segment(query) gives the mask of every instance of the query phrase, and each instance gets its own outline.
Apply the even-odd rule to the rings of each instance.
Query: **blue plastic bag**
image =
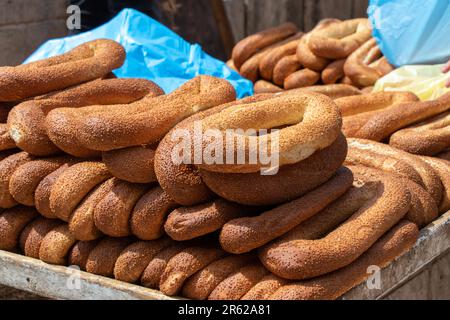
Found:
[[[145,78],[153,81],[163,88],[164,92],[169,93],[187,81],[200,74],[210,75],[226,79],[233,85],[239,98],[253,94],[253,86],[251,82],[243,78],[236,72],[227,67],[226,64],[206,54],[198,44],[190,44],[168,28],[141,12],[131,9],[124,9],[109,22],[95,29],[78,35],[47,41],[24,62],[35,61],[63,53],[85,42],[100,38],[106,38],[114,40],[122,44],[126,51],[127,57],[123,66],[113,72],[120,78]]]
[[[446,62],[450,57],[450,0],[371,0],[368,10],[368,15],[374,29],[373,34],[382,52],[386,56],[390,63],[398,67],[403,65],[420,64],[434,64]]]

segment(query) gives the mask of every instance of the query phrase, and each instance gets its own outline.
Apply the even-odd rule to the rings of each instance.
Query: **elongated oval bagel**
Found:
[[[123,47],[118,43],[114,41],[106,39],[97,39],[78,46],[64,54],[46,59],[14,67],[0,67],[0,101],[13,101],[31,97],[66,88],[77,84],[95,79],[104,76],[113,70],[120,67],[123,63],[126,55]]]
[[[234,159],[238,159],[239,154],[243,154],[246,159],[250,159],[251,154],[257,155],[256,147],[262,145],[267,146],[267,150],[273,150],[278,147],[277,151],[270,155],[277,155],[280,166],[296,163],[307,158],[318,150],[325,148],[333,143],[340,133],[342,120],[338,110],[332,100],[323,95],[309,93],[302,95],[289,95],[276,97],[268,100],[247,104],[244,108],[240,105],[233,106],[208,117],[203,120],[203,133],[209,129],[216,129],[221,131],[222,137],[226,137],[224,130],[237,128],[245,130],[255,128],[262,128],[269,129],[287,125],[276,134],[272,132],[261,136],[250,136],[233,133],[226,135],[235,141],[241,139],[246,143],[240,143],[232,150]],[[250,163],[238,164],[227,164],[225,158],[219,160],[224,164],[196,164],[202,169],[218,172],[235,173],[245,173],[256,172],[264,167],[259,156],[255,164]],[[227,145],[223,142],[222,156],[227,155]]]
[[[78,266],[82,271],[86,271],[86,266],[88,259],[88,257],[92,250],[95,248],[99,241],[97,239],[92,241],[78,241],[72,248],[68,256],[68,266]]]
[[[255,257],[251,254],[245,254],[243,255],[230,255],[213,262],[187,279],[181,291],[181,295],[190,299],[205,300],[218,285],[230,275],[251,262]]]
[[[350,265],[325,275],[308,280],[293,283],[282,287],[275,292],[270,298],[274,300],[325,300],[336,299],[352,288],[361,283],[368,277],[367,268],[375,265],[382,268],[387,266],[392,261],[406,252],[412,247],[417,240],[419,232],[415,224],[406,221],[402,221],[396,226],[382,237],[362,255]]]
[[[262,101],[271,97],[271,94],[259,94],[254,96],[249,97],[211,108],[207,110],[200,112],[178,123],[161,141],[156,149],[155,160],[155,172],[159,183],[168,196],[179,204],[189,206],[204,203],[209,201],[213,198],[213,194],[203,182],[196,166],[183,163],[179,164],[174,162],[172,158],[172,154],[178,142],[175,136],[180,136],[188,138],[192,136],[192,127],[194,122],[202,120],[208,116],[219,112],[234,105],[243,105],[257,101]]]
[[[8,132],[13,139],[17,146],[33,155],[44,156],[50,155],[61,152],[48,137],[45,126],[45,116],[53,109],[64,107],[76,108],[98,104],[104,105],[129,103],[138,100],[146,95],[151,95],[156,96],[164,93],[157,85],[150,81],[142,79],[100,79],[79,85],[60,91],[35,98],[17,105],[10,112],[8,118]],[[68,151],[73,149],[69,146],[65,146]],[[90,155],[90,152],[84,151],[85,155]]]
[[[102,232],[107,235],[114,237],[123,237],[131,235],[131,231],[129,225],[129,221],[134,207],[137,202],[146,191],[147,187],[146,185],[134,184],[124,181],[116,180],[114,184],[102,199],[97,204],[94,209],[94,218],[95,226]]]
[[[283,203],[295,199],[312,190],[326,181],[331,178],[344,161],[347,154],[347,143],[344,136],[340,135],[332,144],[324,149],[318,151],[306,159],[294,164],[282,166],[276,175],[262,175],[259,173],[220,173],[203,170],[200,170],[201,176],[203,180],[209,188],[221,197],[231,201],[247,205],[273,205]]]
[[[437,175],[430,165],[427,164],[418,157],[403,151],[378,142],[361,139],[349,138],[348,140],[349,149],[346,163],[353,164],[362,164],[371,167],[378,168],[382,170],[406,177],[421,185],[433,198],[438,206],[442,197],[443,187]],[[403,171],[398,170],[397,164],[402,164],[407,170]],[[369,153],[375,153],[375,157]],[[365,156],[364,153],[369,154]]]
[[[323,238],[314,240],[297,240],[278,243],[280,249],[271,255],[261,260],[267,268],[276,275],[288,279],[306,279],[322,275],[344,267],[354,261],[361,255],[386,232],[402,219],[409,210],[410,195],[398,180],[381,177],[378,181],[360,175],[356,175],[357,180],[371,195],[369,200],[360,203],[360,209],[356,211],[352,217]],[[282,251],[281,256],[277,254]]]
[[[132,147],[105,152],[102,153],[102,160],[112,175],[122,180],[134,183],[149,183],[157,181],[154,168],[155,147],[151,146],[138,146],[136,147]]]
[[[361,87],[373,86],[377,80],[394,69],[392,68],[394,67],[379,69],[370,65],[381,58],[382,54],[376,42],[376,38],[372,38],[362,45],[349,56],[345,62],[344,69],[345,75],[350,78],[352,82]]]
[[[34,258],[39,259],[39,252],[42,242],[44,238],[50,231],[54,229],[62,223],[57,220],[52,220],[42,217],[36,219],[32,222],[26,226],[20,236],[20,241],[22,251],[26,256]]]
[[[135,283],[139,281],[145,269],[156,254],[174,243],[170,238],[166,237],[153,241],[139,241],[131,244],[124,249],[116,261],[114,268],[114,275],[115,279],[131,283]]]
[[[221,199],[214,200],[215,201],[201,205],[188,207],[183,207],[176,209],[170,213],[164,225],[164,228],[167,234],[173,239],[179,241],[183,241],[193,239],[213,232],[222,228],[224,224],[233,219],[251,213],[253,210],[244,206]]]
[[[26,163],[33,160],[33,159],[28,153],[24,152],[18,152],[7,157],[0,161],[0,208],[10,208],[18,204],[16,200],[12,196],[9,191],[9,185],[12,174],[13,175],[17,168]]]
[[[412,126],[400,130],[396,132],[390,137],[389,144],[394,147],[407,151],[407,152],[415,154],[432,156],[446,149],[450,146],[450,112],[443,113]]]
[[[334,61],[327,65],[327,67],[322,71],[321,76],[322,82],[325,84],[330,84],[337,83],[339,79],[341,79],[344,75],[344,66],[346,59],[340,59]]]
[[[166,192],[159,187],[155,187],[147,192],[138,200],[133,209],[129,223],[132,234],[143,240],[152,240],[160,238],[164,232],[164,223],[167,216],[171,211],[179,206],[176,202],[171,199]]]
[[[95,226],[94,211],[97,205],[113,188],[116,182],[116,178],[112,178],[98,185],[88,193],[72,213],[69,219],[69,228],[75,238],[81,241],[88,241],[97,239],[102,236],[102,232]]]
[[[383,112],[378,113],[371,118],[358,132],[358,136],[364,137],[371,140],[378,141],[385,139],[398,130],[441,113],[450,110],[450,93],[447,93],[435,100],[429,101],[420,101],[397,104],[387,109]]]
[[[39,251],[39,259],[47,263],[51,264],[62,265],[66,265],[68,255],[70,251],[73,246],[77,241],[73,236],[68,228],[67,224],[63,224],[51,230],[43,239]]]
[[[305,68],[297,71],[291,74],[287,77],[285,78],[284,83],[284,88],[287,90],[298,88],[311,86],[318,82],[320,79],[320,73],[314,71],[310,69]]]
[[[55,181],[51,189],[49,200],[51,211],[59,218],[64,221],[68,221],[73,211],[85,196],[97,185],[112,177],[104,164],[100,162],[90,161],[78,163],[66,169]]]
[[[34,208],[30,207],[20,206],[16,206],[16,207],[8,209],[0,213],[0,250],[12,251],[15,250],[19,242],[20,235],[26,226],[34,219],[38,216],[37,212]]]
[[[309,47],[314,54],[320,57],[332,59],[340,59],[348,56],[365,42],[371,38],[371,28],[369,20],[364,18],[360,18],[358,19],[353,19],[331,24],[320,30],[313,32],[309,41]]]
[[[259,262],[255,262],[247,265],[241,268],[237,271],[229,276],[220,283],[211,293],[208,298],[208,300],[239,300],[253,287],[265,276],[269,273]]]
[[[225,255],[224,251],[213,246],[196,246],[184,249],[169,260],[161,276],[159,288],[162,293],[171,296],[178,294],[186,280],[191,276],[208,265],[212,262],[219,259]]]
[[[44,158],[38,159],[25,163],[17,168],[11,176],[9,184],[9,191],[13,198],[19,203],[29,206],[33,206],[35,203],[35,199],[34,194],[37,187],[42,180],[48,175],[66,163],[75,161],[71,157],[61,156],[62,157]]]
[[[107,112],[95,112],[97,106],[81,108],[61,108],[53,110],[48,114],[46,120],[47,131],[54,144],[59,145],[52,136],[58,136],[60,130],[64,130],[60,123],[68,124],[71,129],[70,131],[64,131],[64,135],[59,139],[65,144],[70,144],[71,140],[77,141],[82,146],[91,150],[106,151],[145,144],[155,143],[163,138],[166,133],[177,123],[195,113],[230,101],[235,100],[235,90],[227,80],[201,75],[187,82],[178,89],[167,95],[142,100],[126,105],[115,105]],[[107,110],[108,106],[101,106],[100,110]]]
[[[330,203],[342,195],[352,185],[353,177],[351,171],[344,167],[336,171],[336,175],[327,182],[299,198],[287,203],[283,204],[256,217],[249,217],[234,219],[225,224],[220,233],[220,242],[223,249],[230,253],[239,254],[247,252],[259,247],[284,234],[299,224],[312,216],[324,208]],[[276,220],[276,224],[272,223]]]
[[[115,264],[121,253],[133,240],[129,237],[115,238],[105,237],[107,238],[102,239],[89,254],[86,264],[86,271],[90,273],[107,277],[113,277]]]
[[[239,70],[246,60],[259,50],[260,50],[270,45],[280,41],[296,33],[297,32],[297,28],[294,24],[290,23],[286,23],[277,27],[271,28],[260,32],[250,36],[244,39],[237,43],[232,52],[232,59],[236,68]]]

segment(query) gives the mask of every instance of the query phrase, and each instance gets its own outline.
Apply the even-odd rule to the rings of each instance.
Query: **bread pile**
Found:
[[[345,83],[370,92],[376,81],[393,69],[381,52],[371,34],[371,28],[369,20],[360,18],[342,21],[335,19],[327,19],[320,21],[314,29],[306,34],[300,33],[294,24],[288,23],[252,35],[240,41],[234,48],[228,65],[239,72],[242,76],[255,83],[255,93],[270,92],[275,92],[320,84]]]
[[[236,101],[234,89],[227,81],[207,76],[195,77],[170,94],[164,94],[156,84],[142,79],[111,79],[109,73],[119,65],[104,63],[113,59],[96,53],[105,43],[118,47],[107,39],[85,44],[90,54],[72,59],[71,54],[17,67],[0,68],[0,98],[8,115],[3,131],[0,149],[0,249],[16,252],[53,264],[78,266],[88,272],[159,290],[166,295],[198,299],[335,299],[366,279],[369,265],[383,267],[412,247],[417,240],[419,229],[450,208],[450,163],[440,159],[419,157],[377,142],[343,137],[341,111],[351,108],[338,99],[350,98],[367,99],[359,90],[335,85],[293,90],[280,94],[262,94]],[[279,148],[274,151],[279,161],[278,174],[260,175],[265,163],[259,158],[244,163],[174,162],[172,156],[176,146],[174,135],[186,136],[195,131],[197,121],[202,121],[202,134],[213,128],[223,133],[228,129],[280,129],[257,135],[233,134],[234,139],[242,138],[245,143],[234,146],[233,153],[249,157],[253,145],[273,145],[278,134]],[[79,78],[76,82],[65,79],[65,73],[53,73],[48,70],[80,64],[85,60],[102,66],[94,77]],[[196,147],[205,155],[209,146],[201,143],[187,151],[187,159],[194,159]],[[51,86],[40,82],[45,73],[61,77]],[[394,101],[410,101],[415,100],[405,93]]]

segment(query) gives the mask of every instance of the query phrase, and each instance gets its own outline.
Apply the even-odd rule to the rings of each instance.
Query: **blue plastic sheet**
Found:
[[[216,76],[227,80],[235,87],[238,98],[253,94],[253,86],[251,82],[243,78],[236,72],[227,67],[225,63],[214,58],[205,53],[198,44],[190,44],[168,28],[141,12],[131,9],[124,9],[109,22],[93,30],[77,35],[48,41],[38,48],[25,62],[35,61],[63,53],[87,41],[102,38],[112,39],[122,44],[126,50],[127,56],[125,63],[121,68],[114,71],[115,75],[121,78],[145,78],[156,82],[167,94],[187,81],[200,74]]]
[[[450,0],[371,0],[368,10],[369,18],[374,28],[373,34],[376,39],[381,50],[392,65],[399,66],[417,64],[434,64],[446,62],[450,57]]]

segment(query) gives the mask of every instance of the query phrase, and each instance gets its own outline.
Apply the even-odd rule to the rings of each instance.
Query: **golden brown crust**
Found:
[[[50,58],[14,67],[0,67],[0,101],[13,101],[31,97],[66,88],[76,84],[92,80],[104,76],[122,65],[125,59],[125,52],[123,47],[117,42],[107,39],[98,39],[80,45],[64,54]]]
[[[16,144],[12,138],[11,137],[8,131],[8,127],[7,124],[3,123],[0,123],[0,151],[12,149],[16,148]]]
[[[450,162],[446,160],[429,157],[424,157],[424,156],[420,158],[430,165],[439,177],[443,186],[443,195],[441,201],[439,205],[439,212],[442,213],[447,212],[450,208]]]
[[[272,80],[274,69],[276,65],[280,60],[286,56],[292,55],[296,53],[297,47],[300,41],[304,34],[300,32],[295,35],[287,39],[280,44],[280,43],[263,57],[260,61],[259,65],[259,69],[261,77],[267,80]]]
[[[42,180],[48,175],[66,163],[75,161],[71,157],[63,156],[62,157],[46,158],[37,159],[26,163],[17,168],[11,176],[9,184],[9,191],[13,198],[19,203],[29,206],[33,206],[35,202],[34,194],[37,187]]]
[[[197,166],[182,163],[178,165],[172,161],[172,153],[178,140],[173,138],[175,132],[177,137],[182,132],[186,132],[185,129],[192,130],[192,124],[196,121],[200,121],[208,116],[219,112],[234,105],[241,104],[246,104],[267,99],[273,96],[270,94],[260,94],[249,97],[211,108],[205,111],[196,114],[178,123],[162,140],[159,144],[155,156],[155,172],[159,183],[168,196],[178,203],[185,206],[200,204],[209,201],[213,198],[213,194],[203,182],[200,176]]]
[[[147,189],[147,185],[133,184],[125,181],[115,180],[114,184],[101,200],[97,204],[94,209],[94,218],[95,226],[102,232],[107,235],[114,237],[123,237],[131,235],[130,225],[129,221],[135,205]]]
[[[63,224],[51,230],[43,239],[39,251],[39,259],[49,264],[66,265],[67,261],[67,257],[70,251],[73,246],[77,241],[73,236],[68,228],[67,224]]]
[[[114,271],[114,275],[115,279],[131,283],[139,281],[145,269],[155,255],[169,246],[175,243],[169,238],[166,237],[161,239],[153,241],[139,241],[132,244],[127,247],[122,251],[115,264]]]
[[[156,177],[154,167],[155,147],[151,146],[136,146],[138,147],[133,147],[115,150],[102,153],[102,159],[105,164],[112,175],[122,180],[134,183],[150,183],[156,181]]]
[[[270,296],[276,292],[280,288],[285,285],[287,285],[290,281],[276,276],[272,274],[269,274],[264,277],[249,290],[240,300],[269,300]]]
[[[132,242],[132,238],[112,238],[108,237],[101,240],[89,254],[86,264],[86,271],[90,273],[107,277],[114,277],[114,266],[122,251]]]
[[[328,147],[318,151],[306,159],[295,164],[280,167],[278,173],[274,175],[262,175],[259,173],[218,173],[204,170],[200,170],[201,175],[203,180],[210,189],[223,198],[235,202],[247,205],[271,205],[278,204],[295,199],[308,192],[331,178],[344,161],[347,153],[347,143],[345,138],[341,135]]]
[[[18,152],[7,157],[0,161],[0,208],[10,208],[18,204],[16,200],[12,196],[9,191],[9,185],[11,177],[16,170],[22,165],[34,159],[27,153],[25,152]]]
[[[35,206],[39,213],[45,217],[50,219],[54,219],[58,218],[52,211],[50,207],[50,198],[51,190],[58,177],[66,170],[71,166],[68,164],[64,164],[56,170],[51,173],[42,179],[38,185],[35,190],[34,196],[35,200]]]
[[[178,89],[167,95],[143,99],[127,105],[93,106],[81,108],[59,108],[51,111],[46,118],[47,133],[52,141],[58,146],[76,144],[90,150],[105,151],[146,144],[152,144],[162,139],[171,128],[183,119],[202,110],[231,101],[235,100],[235,91],[233,87],[228,81],[210,76],[201,75],[187,82]]]
[[[364,18],[360,18],[358,19],[353,19],[331,24],[320,30],[313,32],[308,44],[311,51],[317,56],[332,59],[338,59],[345,58],[348,56],[365,42],[371,38],[371,28],[369,20]]]
[[[150,81],[142,79],[98,79],[63,90],[38,97],[19,104],[12,109],[8,117],[8,128],[10,136],[13,138],[17,146],[33,155],[46,156],[62,152],[48,137],[45,126],[45,115],[53,109],[65,107],[76,108],[98,104],[102,105],[130,103],[145,96],[156,96],[164,93],[157,85]],[[75,155],[85,155],[89,156],[95,154],[91,151],[82,149]],[[76,150],[76,146],[70,145],[61,145],[67,151]]]
[[[393,67],[387,68],[386,63],[388,67],[389,65],[385,60],[379,60],[383,58],[381,51],[378,47],[375,38],[372,38],[362,45],[348,57],[343,68],[346,76],[350,78],[350,80],[358,86],[365,87],[374,85],[377,80],[388,73],[393,70]],[[384,64],[380,69],[379,64],[383,61]]]
[[[253,212],[252,208],[248,208],[244,206],[229,202],[222,199],[217,199],[215,201],[201,205],[188,207],[182,207],[175,210],[170,213],[164,226],[166,233],[173,239],[179,241],[191,240],[218,230],[227,222],[236,218]]]
[[[321,76],[322,82],[325,84],[332,84],[337,83],[343,76],[344,78],[344,66],[346,59],[339,59],[334,61],[327,65],[327,67],[322,71]]]
[[[419,232],[415,224],[403,221],[396,226],[382,237],[378,241],[353,263],[343,268],[325,275],[308,280],[294,283],[284,286],[277,290],[270,298],[274,300],[325,300],[336,299],[363,281],[368,277],[367,271],[369,266],[375,265],[381,267],[386,267],[390,262],[410,249],[417,240]]]
[[[203,133],[210,129],[220,130],[223,137],[227,128],[240,128],[244,130],[255,128],[262,128],[269,129],[289,125],[276,132],[258,136],[239,135],[234,132],[227,132],[227,139],[231,137],[231,141],[244,141],[234,146],[234,150],[227,150],[227,143],[223,144],[221,164],[215,163],[211,164],[203,163],[196,165],[201,169],[218,172],[231,173],[247,173],[259,171],[267,165],[261,164],[261,156],[254,163],[234,164],[228,164],[224,156],[231,154],[237,160],[239,155],[244,155],[245,159],[250,159],[251,154],[257,154],[256,146],[262,145],[267,146],[267,150],[274,150],[271,142],[277,140],[278,151],[271,153],[272,157],[277,153],[280,166],[296,163],[309,157],[316,151],[324,148],[332,144],[340,134],[342,120],[336,106],[331,99],[323,95],[310,93],[302,95],[281,95],[268,100],[245,104],[232,106],[222,111],[203,119],[202,127]],[[204,142],[202,152],[208,146]],[[194,159],[192,153],[190,159]]]
[[[355,174],[356,183],[361,185],[368,192],[366,199],[360,202],[360,207],[349,219],[323,238],[315,240],[300,239],[289,241],[280,241],[275,245],[275,249],[260,257],[264,265],[273,273],[287,279],[307,279],[322,275],[344,267],[354,261],[361,255],[386,232],[402,219],[409,210],[410,195],[399,181],[394,178],[382,177],[378,179],[369,178]]]
[[[395,147],[406,151],[415,154],[432,156],[446,149],[450,146],[450,112],[448,111],[443,113],[412,126],[405,128],[394,133],[389,140],[389,144]]]
[[[259,50],[282,40],[292,35],[297,32],[297,28],[294,24],[290,23],[286,23],[277,27],[271,28],[255,34],[248,37],[244,39],[237,43],[232,52],[232,59],[236,68],[240,69],[244,62]]]
[[[246,254],[242,255],[231,255],[215,261],[193,275],[186,281],[182,289],[182,296],[192,299],[203,300],[207,299],[208,297],[214,289],[216,287],[231,274],[237,272],[242,267],[251,262],[254,258],[254,256],[250,254]]]
[[[131,232],[140,239],[145,240],[152,240],[160,238],[164,232],[164,224],[166,217],[171,211],[179,206],[179,205],[172,200],[160,187],[155,187],[143,195],[137,202],[133,210],[130,221]]]
[[[361,164],[367,166],[378,169],[408,178],[425,188],[435,201],[437,206],[441,202],[443,187],[436,173],[432,167],[418,157],[403,151],[378,142],[362,139],[348,138],[349,149],[345,163],[357,165]]]
[[[254,83],[254,92],[255,94],[268,93],[276,93],[281,92],[284,90],[282,88],[268,81],[264,80],[259,80]]]
[[[211,293],[208,298],[208,300],[239,300],[253,287],[265,276],[269,273],[259,262],[256,262],[245,266],[241,268],[237,271],[229,276],[218,285]]]
[[[54,229],[62,223],[57,220],[52,220],[42,217],[36,219],[32,222],[26,226],[20,236],[20,246],[22,251],[26,256],[34,258],[39,259],[39,252],[42,242],[44,238],[50,231]]]
[[[100,184],[90,191],[72,213],[69,219],[69,229],[77,240],[84,241],[88,241],[97,239],[102,236],[102,234],[95,225],[94,218],[94,210],[98,203],[112,190],[116,180],[114,177]]]
[[[361,95],[361,91],[355,87],[350,85],[344,84],[331,84],[327,85],[318,85],[288,90],[278,94],[283,95],[295,94],[296,95],[310,92],[324,94],[332,99],[336,99],[348,96]]]
[[[188,246],[187,242],[176,242],[175,244],[164,249],[154,256],[144,271],[141,278],[141,284],[146,287],[154,289],[158,289],[159,287],[161,276],[165,269],[167,264],[171,258],[175,256],[183,250]]]
[[[276,238],[284,234],[302,222],[314,215],[340,196],[352,185],[353,177],[351,171],[346,168],[340,168],[332,179],[305,195],[297,199],[279,206],[271,210],[267,211],[256,217],[249,217],[234,219],[225,224],[220,235],[220,241],[222,248],[228,252],[238,254],[248,252],[263,245]],[[268,221],[278,221],[275,225]]]
[[[198,271],[204,268],[212,262],[224,256],[225,252],[219,248],[207,246],[197,246],[195,247],[190,247],[183,250],[174,256],[168,261],[163,273],[161,275],[159,288],[162,293],[171,296],[178,294],[187,279]]]
[[[320,73],[317,72],[310,69],[305,68],[297,71],[291,74],[287,77],[285,79],[284,84],[284,88],[287,90],[298,88],[311,86],[318,82],[320,79]]]
[[[68,221],[72,213],[81,201],[94,187],[112,177],[104,164],[100,162],[89,161],[87,162],[80,162],[66,169],[57,179],[54,183],[51,189],[49,200],[51,211],[59,218],[64,221]]]
[[[281,86],[283,86],[286,78],[298,70],[301,66],[301,64],[298,59],[296,54],[284,57],[278,61],[274,68],[273,73],[273,81],[276,85]]]
[[[19,242],[20,235],[25,227],[34,219],[38,216],[37,212],[34,208],[22,206],[16,206],[16,207],[8,209],[0,213],[0,250],[12,251],[15,250]]]

